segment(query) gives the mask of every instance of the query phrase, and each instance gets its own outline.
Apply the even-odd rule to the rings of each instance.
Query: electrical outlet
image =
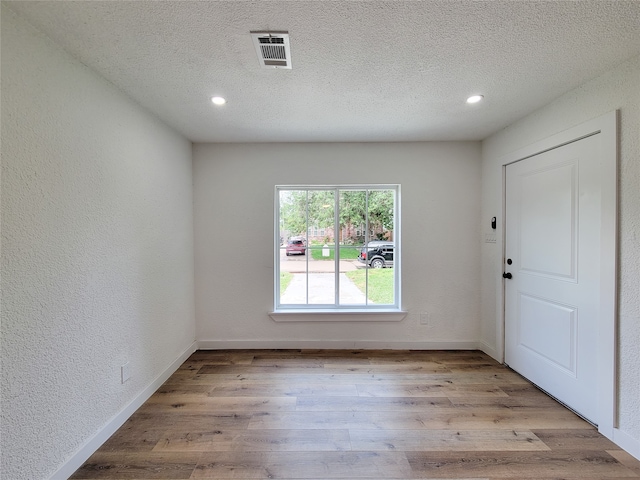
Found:
[[[428,325],[429,323],[429,314],[424,312],[422,313],[420,313],[420,324],[423,325]]]
[[[128,380],[130,379],[130,363],[128,362],[121,366],[121,383],[123,384]]]

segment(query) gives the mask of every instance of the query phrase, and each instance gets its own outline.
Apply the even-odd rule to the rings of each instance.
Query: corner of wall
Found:
[[[104,425],[75,452],[50,478],[52,480],[66,480],[105,442],[120,428],[133,413],[144,404],[163,383],[167,381],[172,374],[188,359],[190,355],[198,349],[198,342],[193,342],[188,348],[146,387]]]

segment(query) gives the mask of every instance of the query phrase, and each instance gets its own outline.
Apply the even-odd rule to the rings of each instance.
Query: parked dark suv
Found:
[[[387,241],[371,241],[366,246],[361,249],[358,259],[361,262],[373,268],[393,267],[394,259],[394,243]]]

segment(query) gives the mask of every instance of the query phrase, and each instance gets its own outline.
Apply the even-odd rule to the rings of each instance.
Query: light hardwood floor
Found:
[[[250,351],[197,351],[71,478],[78,479],[444,479],[640,479],[640,462],[597,433],[589,424],[486,355],[476,351],[368,351],[254,350]]]

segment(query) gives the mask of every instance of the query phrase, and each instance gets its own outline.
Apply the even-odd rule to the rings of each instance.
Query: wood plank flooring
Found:
[[[71,478],[75,480],[88,479],[314,479],[462,479],[469,480],[524,479],[548,480],[571,479],[640,479],[640,462],[600,435],[596,429],[485,354],[475,351],[332,351],[309,350],[235,351],[197,351]]]

